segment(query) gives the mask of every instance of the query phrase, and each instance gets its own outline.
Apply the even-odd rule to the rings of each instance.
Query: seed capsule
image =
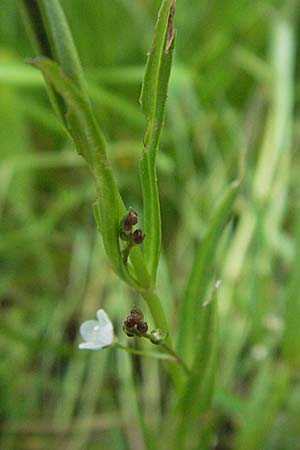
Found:
[[[136,319],[132,316],[130,316],[132,315],[128,316],[126,320],[124,321],[124,325],[129,328],[131,328],[135,326],[137,322],[136,323]]]
[[[127,219],[128,221],[132,226],[137,224],[138,222],[138,214],[135,210],[131,209],[130,209],[127,214]]]
[[[141,334],[145,334],[148,330],[148,326],[147,322],[145,322],[141,321],[137,323],[137,329]]]
[[[123,219],[123,225],[124,231],[131,231],[132,227],[138,223],[138,215],[136,211],[132,209],[130,209]]]
[[[141,229],[137,229],[131,234],[132,240],[136,245],[137,245],[141,244],[143,241],[145,237],[145,236],[142,230]]]
[[[142,312],[138,309],[137,308],[133,308],[130,313],[130,317],[131,317],[135,320],[135,324],[136,324],[141,321],[142,321],[144,317]]]

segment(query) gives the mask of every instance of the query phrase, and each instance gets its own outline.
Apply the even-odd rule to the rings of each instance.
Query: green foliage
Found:
[[[45,58],[37,58],[31,62],[41,70],[48,83],[54,87],[64,101],[65,109],[65,120],[69,131],[73,138],[79,153],[87,162],[95,178],[97,187],[99,211],[100,211],[100,228],[106,252],[114,270],[120,277],[126,279],[125,273],[125,269],[122,265],[119,244],[119,238],[118,233],[121,214],[119,207],[119,196],[106,155],[105,148],[105,143],[102,135],[98,128],[88,103],[77,89],[75,85],[63,74],[58,66],[50,60]]]
[[[199,329],[198,320],[199,314],[201,317],[201,312],[199,312],[199,299],[203,299],[206,293],[207,287],[214,274],[215,260],[215,256],[220,237],[231,213],[233,204],[238,192],[239,183],[235,182],[228,188],[228,190],[224,195],[214,215],[210,221],[210,225],[195,254],[190,275],[181,306],[180,319],[178,337],[178,348],[180,353],[190,360],[194,355],[189,353],[193,350],[193,343],[194,337]]]
[[[217,367],[218,328],[217,319],[217,308],[216,291],[219,285],[216,285],[210,299],[204,304],[200,305],[196,308],[195,315],[199,317],[197,325],[197,333],[194,333],[194,358],[189,376],[183,388],[178,400],[178,404],[176,414],[179,418],[178,429],[175,438],[174,447],[178,449],[190,447],[190,443],[187,447],[186,440],[186,436],[190,431],[194,436],[194,430],[197,418],[205,413],[209,410],[214,389],[215,376]],[[200,439],[197,435],[194,444]]]

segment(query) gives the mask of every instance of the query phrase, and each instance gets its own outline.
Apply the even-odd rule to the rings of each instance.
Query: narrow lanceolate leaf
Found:
[[[215,255],[220,237],[228,221],[232,207],[238,191],[239,185],[236,181],[230,185],[212,219],[206,235],[196,252],[191,273],[185,291],[181,306],[178,341],[178,349],[180,353],[187,361],[191,361],[194,354],[190,351],[193,347],[192,343],[194,334],[197,327],[197,315],[195,314],[204,298],[208,285],[212,278],[214,269]]]
[[[156,25],[153,43],[148,57],[140,100],[142,109],[147,118],[148,124],[144,139],[144,148],[140,166],[140,174],[143,194],[144,206],[144,227],[146,238],[144,243],[145,255],[146,260],[153,283],[155,282],[156,274],[160,251],[161,241],[161,225],[159,200],[156,171],[156,157],[164,116],[165,106],[167,97],[168,85],[172,61],[172,57],[175,41],[175,31],[173,27],[173,18],[175,10],[175,0],[164,0],[161,7]]]
[[[21,0],[20,5],[26,27],[31,39],[37,55],[42,55],[52,59],[57,62],[65,74],[77,87],[80,91],[82,96],[88,101],[83,74],[77,52],[63,11],[58,0]],[[55,111],[61,120],[65,123],[65,115],[64,104],[58,94],[53,88],[51,84],[47,84],[48,93]]]
[[[189,377],[178,400],[177,411],[176,415],[179,419],[175,436],[175,449],[181,449],[186,448],[186,439],[188,436],[190,428],[193,430],[194,420],[202,414],[206,412],[210,406],[213,393],[217,362],[218,331],[217,316],[217,303],[216,296],[220,281],[214,285],[210,300],[198,306],[195,312],[198,328],[198,332],[194,334],[195,355]]]
[[[105,143],[102,135],[97,125],[89,104],[81,94],[81,93],[71,80],[67,77],[56,63],[46,58],[41,57],[32,60],[32,64],[40,69],[47,83],[51,85],[64,101],[66,112],[65,117],[69,131],[72,136],[80,154],[85,158],[95,178],[97,189],[97,203],[99,215],[98,218],[105,249],[111,264],[116,273],[123,279],[128,279],[128,273],[122,262],[119,244],[119,228],[120,218],[122,214],[120,196],[114,181],[111,168],[108,162],[105,151]]]

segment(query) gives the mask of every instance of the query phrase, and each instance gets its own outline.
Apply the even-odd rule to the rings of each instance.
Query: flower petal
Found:
[[[83,322],[80,327],[80,333],[83,339],[86,341],[94,342],[97,341],[102,334],[102,331],[98,321],[96,320],[90,320]]]
[[[78,345],[79,350],[80,349],[97,350],[101,349],[103,346],[99,344],[96,344],[92,342],[83,342]]]
[[[114,339],[113,326],[109,318],[103,309],[97,311],[97,320],[89,320],[82,323],[80,327],[80,333],[85,342],[78,345],[80,349],[89,349],[96,350],[108,346],[112,344]]]
[[[103,309],[99,309],[96,314],[97,316],[97,320],[98,320],[101,327],[101,328],[105,326],[106,327],[113,329],[112,323],[111,322],[108,316],[104,310]]]
[[[105,311],[103,309],[99,309],[96,314],[97,316],[98,321],[101,328],[102,333],[101,340],[103,344],[103,345],[107,346],[112,344],[114,339],[113,329],[113,325]]]

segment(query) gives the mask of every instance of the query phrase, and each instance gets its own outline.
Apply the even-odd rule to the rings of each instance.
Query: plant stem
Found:
[[[173,364],[167,363],[168,370],[177,390],[181,386],[184,380],[183,373],[182,369],[184,364],[182,365],[177,355],[173,349],[172,339],[171,338],[168,325],[164,311],[160,300],[157,294],[153,291],[142,291],[141,294],[146,302],[150,310],[152,316],[154,320],[156,327],[167,333],[166,343],[162,348],[166,351],[173,356],[176,355],[176,359],[182,366],[174,366]],[[184,369],[185,375],[187,374],[186,369]]]
[[[136,349],[126,346],[122,345],[118,343],[113,346],[116,348],[118,348],[127,352],[133,354],[141,356],[150,357],[163,360],[166,360],[177,363],[177,358],[172,354],[171,353],[168,355],[154,352],[150,352]]]

